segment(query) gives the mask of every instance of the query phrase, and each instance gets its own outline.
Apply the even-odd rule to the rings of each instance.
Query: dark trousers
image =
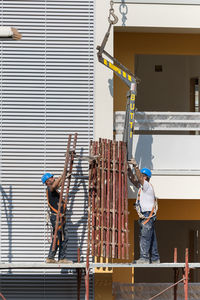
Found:
[[[146,224],[143,224],[146,219],[141,219],[139,220],[140,230],[140,258],[151,261],[152,262],[157,260],[160,259],[158,251],[156,235],[155,230],[154,224],[155,226],[156,217],[152,217]],[[147,212],[143,212],[142,214],[146,217],[148,217],[151,212],[149,211]]]
[[[48,256],[48,258],[53,259],[55,256],[58,248],[59,248],[58,259],[59,260],[63,259],[67,257],[67,250],[68,234],[66,222],[65,222],[62,227],[62,228],[58,230],[57,238],[58,242],[58,244],[56,241],[56,246],[54,251],[52,251],[53,243],[53,238],[52,240]],[[52,214],[51,214],[50,219],[53,230],[53,234],[54,236],[56,221],[56,215]]]

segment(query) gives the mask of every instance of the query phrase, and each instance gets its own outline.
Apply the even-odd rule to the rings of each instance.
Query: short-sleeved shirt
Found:
[[[144,180],[144,183],[142,187],[141,185],[140,196],[140,201],[141,211],[143,212],[147,211],[151,211],[153,208],[155,204],[155,196],[154,191],[152,186],[148,181]]]
[[[56,211],[58,210],[58,206],[60,195],[60,193],[56,190],[51,191],[49,187],[47,187],[48,197],[48,199],[50,206],[51,212],[56,213],[56,212],[51,209],[52,206]],[[61,207],[61,213],[63,213],[63,207]]]

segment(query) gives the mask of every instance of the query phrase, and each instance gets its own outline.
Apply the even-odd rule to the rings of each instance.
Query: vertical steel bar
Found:
[[[112,235],[112,258],[115,258],[115,247],[116,243],[115,238],[115,230],[116,230],[115,226],[116,222],[115,218],[116,206],[116,142],[113,142],[113,214]]]
[[[96,242],[97,242],[96,253],[97,256],[100,257],[100,225],[101,227],[100,220],[100,207],[101,189],[101,165],[100,167],[101,161],[100,157],[101,155],[101,140],[99,140],[98,147],[98,154],[99,156],[97,162],[98,162],[97,171],[97,217],[96,234],[97,235]]]
[[[92,244],[92,256],[94,256],[95,244],[95,232],[96,214],[95,198],[95,194],[96,176],[96,165],[95,161],[93,161],[91,162],[92,172],[91,170],[92,174],[91,186],[92,200]],[[91,145],[91,151],[92,151],[90,155],[93,156],[95,155],[95,143],[94,141]]]
[[[88,300],[89,300],[89,257],[90,253],[91,237],[91,205],[92,191],[91,187],[92,181],[93,161],[91,164],[90,162],[89,173],[89,187],[88,206],[88,233],[87,250],[86,264],[85,275],[85,299]],[[90,145],[90,155],[92,152],[92,142]]]
[[[89,300],[89,253],[87,253],[86,263],[85,276],[85,299],[88,300]]]
[[[106,223],[107,230],[106,235],[107,233],[106,240],[106,257],[109,258],[110,248],[110,175],[111,177],[110,166],[110,148],[111,144],[109,140],[107,146],[107,225]]]
[[[127,95],[127,106],[126,110],[125,123],[123,136],[123,140],[127,145],[127,158],[129,161],[132,157],[132,153],[133,137],[134,126],[135,118],[135,104],[136,90],[137,86],[135,82],[134,84],[131,85],[131,89],[129,91]]]
[[[105,164],[105,140],[102,140],[102,152],[101,175],[101,257],[105,256],[104,255],[103,251],[104,247],[104,204],[105,198],[104,200],[105,194],[105,178],[104,174]]]
[[[124,218],[125,212],[125,198],[124,181],[125,172],[124,161],[124,156],[125,158],[126,154],[124,154],[124,151],[123,144],[121,144],[122,154],[122,177],[121,181],[122,187],[122,259],[126,258],[125,257],[125,216]]]
[[[83,269],[79,268],[77,270],[77,300],[80,300],[80,294],[81,284],[82,270]],[[77,260],[79,264],[80,262],[80,248],[78,248],[77,253]]]
[[[178,280],[178,268],[174,268],[174,282],[175,284]],[[177,300],[177,290],[178,286],[176,285],[174,285],[174,300]],[[177,263],[177,248],[174,248],[174,263]]]
[[[118,188],[119,186],[118,203],[118,258],[121,259],[121,249],[122,231],[122,142],[119,142],[119,175]]]
[[[116,175],[115,193],[115,257],[118,258],[118,220],[118,210],[119,192],[119,167],[118,150],[118,142],[116,142],[116,165],[115,163],[116,171],[115,169]]]
[[[127,155],[125,155],[124,158],[124,179],[125,195],[125,200],[124,198],[125,204],[125,222],[126,238],[126,259],[130,258],[129,257],[129,240],[128,223],[128,195],[127,174]],[[127,153],[126,145],[124,142],[124,153]]]
[[[185,296],[185,300],[188,300],[188,287],[189,273],[189,269],[188,254],[188,248],[186,248],[185,255],[185,273],[184,288]]]
[[[58,206],[58,212],[57,212],[55,228],[53,239],[52,251],[55,251],[56,242],[57,238],[58,227],[59,223],[59,218],[61,209],[61,205],[63,200],[63,195],[65,182],[66,176],[69,160],[69,156],[71,140],[71,136],[70,134],[68,138],[67,151],[66,149],[65,163],[64,168],[62,181],[61,186],[60,196]]]
[[[177,263],[177,248],[174,248],[174,263]]]

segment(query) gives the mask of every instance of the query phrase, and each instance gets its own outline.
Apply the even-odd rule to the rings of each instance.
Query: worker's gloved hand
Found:
[[[135,158],[130,158],[132,159],[128,162],[134,166],[132,167],[136,167],[137,166],[137,162],[136,162]]]

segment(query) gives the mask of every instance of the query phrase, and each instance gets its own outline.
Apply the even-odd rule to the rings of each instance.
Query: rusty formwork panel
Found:
[[[127,155],[126,144],[122,142],[100,139],[99,142],[91,141],[90,146],[90,156],[96,158],[90,162],[89,194],[91,205],[91,244],[92,256],[109,258],[128,259],[129,250],[128,247],[128,204],[127,181]]]

